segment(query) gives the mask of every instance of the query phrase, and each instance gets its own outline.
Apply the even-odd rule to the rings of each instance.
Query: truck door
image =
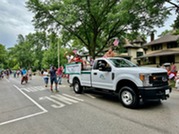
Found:
[[[111,66],[104,60],[98,60],[95,64],[92,70],[92,87],[100,88],[105,89],[111,89],[112,91],[113,87],[112,73]],[[105,67],[102,71],[100,68],[100,65],[101,63],[105,65]]]

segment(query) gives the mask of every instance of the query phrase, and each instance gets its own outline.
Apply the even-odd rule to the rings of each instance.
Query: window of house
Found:
[[[152,51],[159,50],[163,49],[162,44],[156,44],[158,45],[154,45],[151,47]]]
[[[179,47],[179,43],[178,45],[177,42],[171,42],[167,43],[167,48],[175,48]]]
[[[148,59],[150,64],[156,64],[156,57],[149,57],[149,59]]]
[[[168,55],[166,56],[160,56],[159,61],[160,61],[160,65],[162,65],[164,63],[168,63],[175,62],[175,56],[173,55]]]
[[[137,57],[142,56],[143,56],[143,52],[137,52]]]

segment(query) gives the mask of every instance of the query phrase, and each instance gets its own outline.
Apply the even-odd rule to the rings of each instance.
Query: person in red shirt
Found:
[[[79,56],[81,55],[76,54],[75,57],[70,61],[73,62],[81,62],[82,69],[84,69],[84,67],[86,64],[86,62]]]
[[[62,84],[62,80],[63,70],[63,66],[60,66],[57,70],[58,83],[60,86]]]

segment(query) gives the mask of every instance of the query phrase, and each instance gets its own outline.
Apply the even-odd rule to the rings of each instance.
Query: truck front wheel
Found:
[[[139,102],[139,97],[138,96],[132,88],[127,86],[123,86],[125,87],[122,87],[119,93],[119,99],[120,99],[123,106],[130,108],[136,108],[138,106]]]
[[[79,80],[74,80],[73,85],[73,89],[75,93],[81,94],[83,90],[83,88],[80,84]]]

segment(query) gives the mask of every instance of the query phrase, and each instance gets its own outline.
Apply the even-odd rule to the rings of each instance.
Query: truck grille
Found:
[[[149,79],[149,83],[153,85],[154,86],[163,86],[168,85],[168,77],[167,73],[155,73],[151,75]]]

